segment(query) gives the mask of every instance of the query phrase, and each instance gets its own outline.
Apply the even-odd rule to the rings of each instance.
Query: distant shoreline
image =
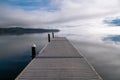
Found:
[[[28,34],[37,33],[41,33],[54,32],[59,32],[61,30],[55,29],[48,29],[34,28],[26,28],[16,27],[12,27],[10,28],[0,28],[0,35],[19,35]]]

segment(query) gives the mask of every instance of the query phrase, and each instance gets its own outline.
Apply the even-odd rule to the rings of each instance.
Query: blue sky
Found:
[[[58,9],[56,6],[53,6],[49,3],[51,3],[51,0],[0,0],[0,2],[1,4],[10,6],[16,8],[20,8],[26,10],[30,10],[28,11],[33,10],[43,10],[50,11],[54,11]]]

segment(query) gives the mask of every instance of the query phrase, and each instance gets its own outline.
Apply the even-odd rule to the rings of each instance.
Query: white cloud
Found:
[[[107,33],[106,30],[105,25],[101,24],[100,22],[107,17],[111,17],[113,16],[120,15],[120,9],[119,11],[120,4],[119,6],[120,2],[119,0],[52,0],[50,4],[52,6],[58,8],[58,10],[52,12],[52,11],[35,10],[29,11],[23,10],[19,8],[14,8],[9,6],[1,5],[0,8],[0,27],[20,26],[25,27],[43,27],[60,26],[73,26],[80,25],[79,28],[80,32],[81,30],[81,33],[84,27],[80,27],[83,26],[87,26],[86,29],[88,29],[88,33],[94,32],[95,33]],[[107,26],[107,29],[109,32],[110,33],[109,29],[112,30],[109,28]]]

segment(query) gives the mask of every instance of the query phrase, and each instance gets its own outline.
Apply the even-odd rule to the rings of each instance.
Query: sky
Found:
[[[28,27],[37,28],[57,28],[67,30],[69,29],[69,32],[74,33],[78,33],[89,36],[90,35],[98,34],[99,35],[105,35],[105,34],[109,35],[120,34],[120,26],[119,28],[120,22],[120,0],[0,0],[0,27],[25,27],[30,28]],[[119,25],[114,25],[117,24]]]

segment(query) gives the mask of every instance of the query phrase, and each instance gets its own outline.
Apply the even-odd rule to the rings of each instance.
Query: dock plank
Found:
[[[64,38],[56,38],[50,42],[49,46],[47,46],[45,50],[44,49],[41,53],[40,52],[38,56],[47,56],[51,57],[49,56],[54,57],[55,55],[55,57],[59,56],[57,57],[69,57],[67,56],[71,57],[69,56],[74,57],[83,57],[79,54],[78,53],[78,52],[71,44],[67,39],[63,37]]]
[[[63,38],[59,37],[51,41],[43,51],[39,53],[37,57],[33,59],[30,63],[20,74],[15,80],[102,80],[102,79],[94,69],[88,63],[78,52],[71,44],[66,38],[62,37]]]

